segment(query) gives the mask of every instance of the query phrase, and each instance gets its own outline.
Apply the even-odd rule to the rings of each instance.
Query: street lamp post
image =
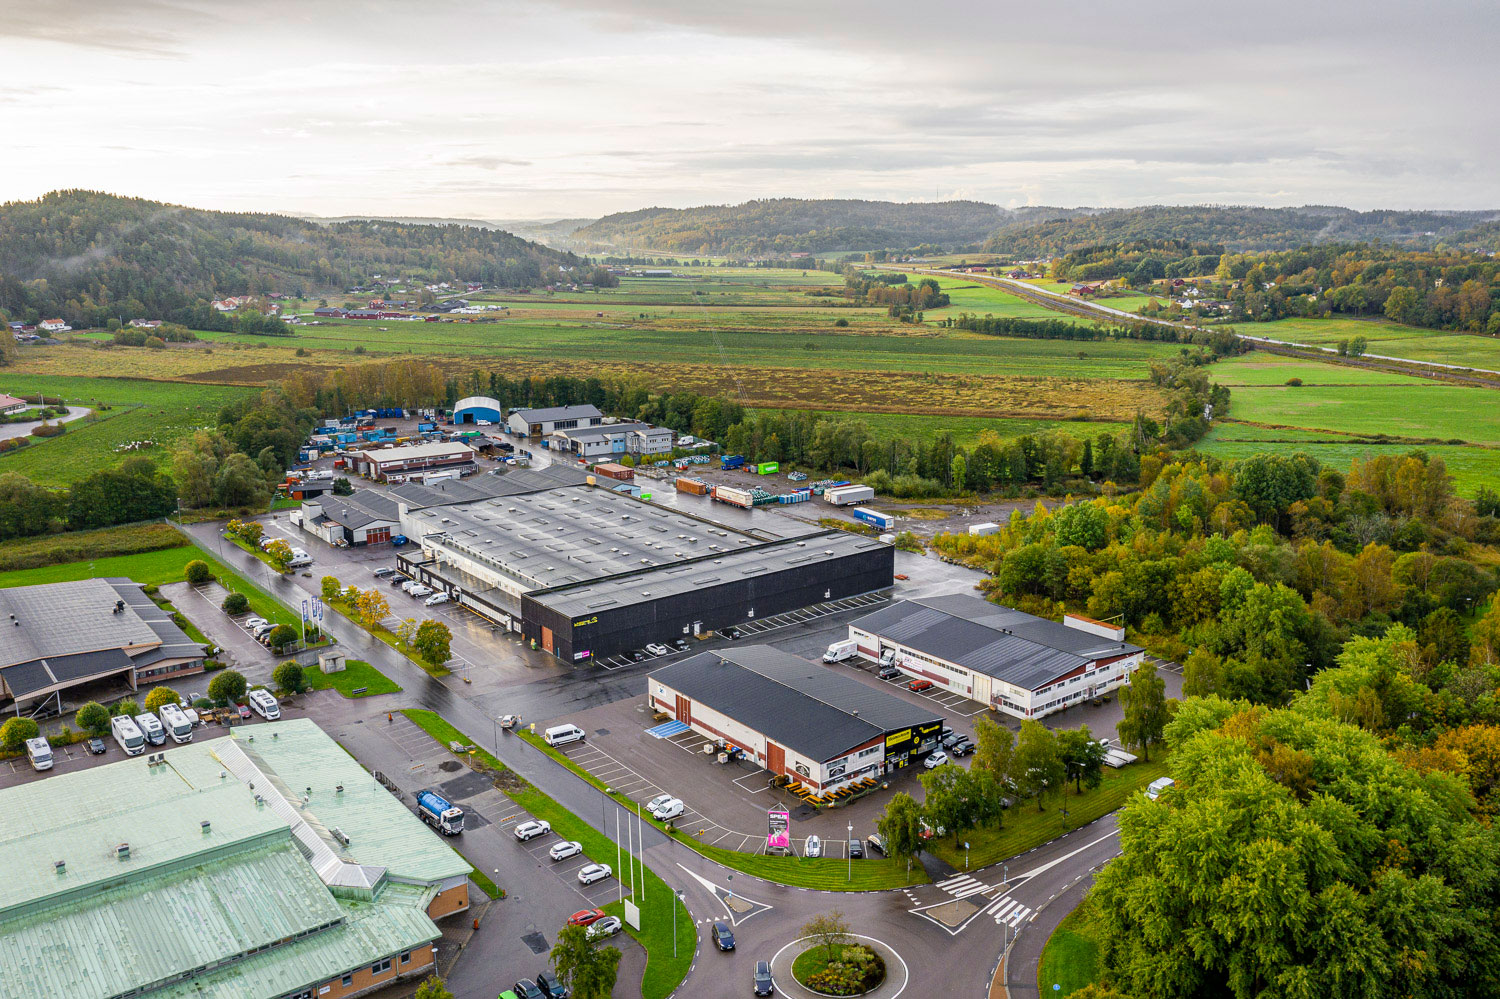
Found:
[[[852,882],[852,850],[851,846],[852,836],[852,822],[847,825],[848,835],[846,841],[847,869],[846,881]]]

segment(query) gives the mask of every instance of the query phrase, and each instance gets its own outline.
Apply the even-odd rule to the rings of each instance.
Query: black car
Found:
[[[672,643],[679,651],[689,651],[690,646],[687,640],[679,638]]]
[[[518,999],[546,999],[545,995],[535,982],[529,979],[521,979],[514,984],[513,990]]]
[[[720,631],[720,635],[727,640],[735,640],[740,637],[740,633],[738,629],[734,627],[729,627]]]
[[[960,756],[966,756],[972,754],[975,750],[974,744],[965,736],[960,736],[948,750],[951,755]]]
[[[852,859],[864,859],[864,854],[863,845],[859,839],[850,839],[848,842],[848,856]]]
[[[536,975],[536,983],[548,999],[568,999],[570,993],[568,989],[560,983],[552,973],[544,971]]]
[[[758,961],[754,973],[754,996],[772,996],[775,990],[769,963],[765,961]]]
[[[959,743],[968,741],[968,737],[960,733],[949,732],[941,741],[941,747],[945,750],[952,751]]]
[[[898,678],[902,675],[901,670],[894,666],[890,665],[880,669],[877,676],[881,679],[890,680]]]
[[[640,662],[645,660],[646,656],[644,652],[640,651],[631,652],[631,657],[634,662]]]
[[[96,737],[92,737],[87,740],[86,746],[90,754],[97,755],[105,754],[107,747],[103,739]]]
[[[721,922],[716,922],[712,929],[712,934],[716,948],[723,952],[733,951],[735,947],[735,942],[733,934],[729,926]]]

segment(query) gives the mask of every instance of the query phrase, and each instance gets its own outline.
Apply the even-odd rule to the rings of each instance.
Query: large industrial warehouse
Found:
[[[850,623],[849,634],[862,655],[875,660],[888,650],[895,653],[896,663],[902,670],[1018,718],[1038,718],[1123,686],[1140,663],[1144,649],[1124,641],[1124,629],[1076,615],[1066,615],[1063,622],[1051,621],[964,594],[898,601]]]
[[[824,797],[845,787],[909,765],[918,754],[935,749],[944,719],[925,705],[914,705],[888,692],[768,646],[753,645],[702,653],[650,673],[647,683],[652,706],[699,733],[737,747],[776,776],[789,776]]]
[[[446,593],[476,613],[522,634],[565,662],[580,662],[711,631],[819,603],[886,589],[893,585],[894,549],[876,540],[831,530],[784,538],[764,530],[744,530],[584,484],[569,469],[548,469],[472,478],[448,496],[421,486],[399,488],[402,530],[421,550],[398,554],[401,570]]]

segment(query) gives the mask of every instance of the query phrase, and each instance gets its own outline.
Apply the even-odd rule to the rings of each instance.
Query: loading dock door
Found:
[[[676,720],[682,723],[691,726],[692,722],[691,709],[691,700],[684,696],[679,694],[676,697]]]
[[[786,769],[784,748],[768,740],[767,745],[767,770],[774,775],[782,775]]]

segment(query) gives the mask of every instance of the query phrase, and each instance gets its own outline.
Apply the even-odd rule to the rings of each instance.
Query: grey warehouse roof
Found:
[[[851,622],[851,626],[930,655],[1033,691],[1068,673],[1093,661],[1142,651],[1139,646],[1112,640],[971,596],[953,595],[900,601]]]
[[[590,404],[517,410],[513,413],[530,423],[552,422],[560,420],[575,419],[602,418],[603,414],[598,408]]]
[[[768,646],[750,646],[703,653],[651,673],[647,681],[661,684],[730,717],[783,746],[820,762],[835,759],[855,748],[891,732],[942,721],[940,715],[881,690]]]
[[[696,560],[673,566],[653,568],[645,565],[626,566],[639,571],[531,595],[530,599],[572,618],[642,601],[691,592],[719,584],[790,569],[884,546],[878,540],[838,531],[763,543],[746,538],[742,550],[684,552],[685,556],[696,556]],[[691,547],[702,549],[703,543]]]
[[[461,479],[451,479],[429,484],[407,483],[390,488],[389,494],[412,509],[443,506],[502,496],[517,495],[586,483],[586,472],[564,465],[551,465],[540,469],[499,469],[487,474]]]

